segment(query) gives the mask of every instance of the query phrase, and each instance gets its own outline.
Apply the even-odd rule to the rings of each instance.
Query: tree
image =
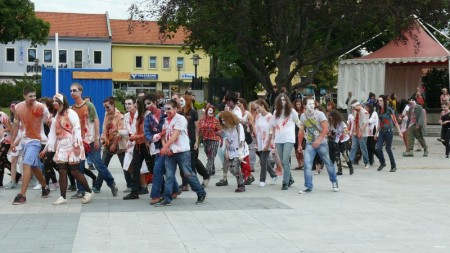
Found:
[[[49,23],[37,18],[34,11],[34,4],[28,0],[0,0],[0,42],[4,44],[18,40],[27,39],[31,40],[32,45],[41,44],[46,44],[50,27]]]
[[[182,26],[189,32],[186,42],[192,51],[200,47],[214,57],[220,59],[224,58],[241,63],[245,71],[249,73],[268,90],[272,89],[270,74],[277,73],[275,81],[277,86],[290,88],[291,79],[305,67],[312,69],[312,78],[315,76],[324,60],[333,59],[382,32],[383,38],[390,39],[396,36],[418,16],[432,24],[448,25],[449,5],[448,0],[416,0],[408,1],[388,0],[381,2],[374,0],[341,0],[337,1],[317,0],[280,0],[274,1],[244,0],[146,0],[147,5],[134,5],[130,7],[131,18],[158,17],[161,32],[169,35]]]

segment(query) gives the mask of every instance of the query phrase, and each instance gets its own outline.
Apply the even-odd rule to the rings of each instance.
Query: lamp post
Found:
[[[194,76],[194,80],[193,85],[197,83],[197,67],[199,64],[199,60],[202,59],[198,54],[193,54],[192,58],[191,59],[193,60],[193,64],[195,69]]]
[[[34,63],[35,67],[35,82],[37,86],[38,83],[38,72],[39,60],[37,57],[34,61],[35,65]]]

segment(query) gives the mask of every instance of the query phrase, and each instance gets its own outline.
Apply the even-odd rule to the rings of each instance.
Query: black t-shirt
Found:
[[[186,116],[183,114],[187,120],[187,125],[188,135],[190,140],[190,144],[192,147],[195,143],[196,139],[195,126],[195,122],[198,121],[198,116],[197,112],[193,109],[191,109]]]
[[[448,113],[441,116],[441,118],[442,122],[449,121],[450,121],[450,113]],[[442,125],[442,128],[450,128],[450,123],[445,123],[447,124]]]

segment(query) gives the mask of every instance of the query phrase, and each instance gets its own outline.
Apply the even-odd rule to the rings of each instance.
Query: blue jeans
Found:
[[[352,144],[350,154],[350,159],[352,163],[355,161],[357,149],[358,145],[359,145],[360,148],[362,153],[364,164],[369,164],[368,152],[367,147],[367,137],[362,137],[360,140],[357,136],[353,135],[352,136]]]
[[[186,152],[176,153],[171,156],[167,156],[165,160],[166,174],[166,181],[164,193],[163,198],[169,201],[172,201],[172,195],[173,185],[175,181],[176,166],[178,165],[183,172],[192,190],[197,193],[198,196],[206,195],[206,192],[200,183],[195,172],[192,170],[191,163],[191,155],[190,151],[184,151]]]
[[[112,158],[115,154],[111,153],[105,148],[103,150],[102,159],[103,163],[107,168]],[[98,189],[99,189],[99,191],[102,186],[104,180],[102,175],[103,174],[99,173],[96,180],[93,185]],[[123,166],[125,153],[123,152],[118,154],[117,155],[122,168]],[[124,173],[127,184],[127,188],[129,183],[126,178],[131,178]],[[87,162],[88,160],[88,165],[90,159],[86,159]],[[86,157],[89,158],[89,157],[90,156]]]
[[[305,187],[308,189],[313,189],[313,175],[312,170],[313,162],[317,152],[318,156],[319,155],[327,169],[330,181],[333,183],[337,182],[335,167],[331,161],[329,155],[329,150],[328,143],[322,143],[318,148],[314,149],[311,143],[307,143],[304,152],[304,171]]]
[[[291,179],[292,179],[290,169],[290,162],[291,152],[294,145],[294,143],[290,143],[289,142],[285,143],[276,143],[276,146],[279,157],[282,163],[283,171],[283,184],[288,184]]]
[[[90,158],[98,171],[99,175],[101,175],[106,182],[109,187],[115,185],[114,179],[107,167],[102,161],[100,153],[101,149],[94,149],[94,142],[90,143],[91,150],[90,152],[86,152],[86,156]],[[84,172],[84,169],[85,165],[84,161],[80,163],[80,171],[83,176]],[[77,181],[77,184],[78,192],[85,192],[85,190]],[[101,187],[96,185],[95,184],[97,181],[94,183],[94,187]]]
[[[386,131],[380,130],[377,142],[376,151],[377,151],[380,164],[385,164],[385,160],[384,155],[382,150],[384,141],[385,143],[385,148],[390,160],[391,166],[391,168],[396,168],[396,165],[393,153],[392,152],[392,146],[393,134],[393,130]]]
[[[165,164],[165,160],[166,156],[161,156],[160,154],[156,154],[155,163],[153,170],[153,173],[152,186],[150,194],[150,198],[160,198],[164,185],[164,177],[163,177],[166,173]],[[174,180],[172,192],[178,192],[179,190],[179,186],[176,180],[176,178],[174,178]]]

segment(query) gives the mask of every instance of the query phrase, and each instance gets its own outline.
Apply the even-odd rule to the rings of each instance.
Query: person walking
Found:
[[[82,97],[83,87],[80,83],[72,83],[70,88],[71,96],[75,101],[75,104],[70,108],[77,113],[80,120],[82,138],[86,156],[92,159],[98,172],[106,182],[110,188],[113,196],[117,196],[118,190],[114,179],[107,167],[102,161],[100,151],[101,152],[99,135],[100,125],[98,115],[95,106],[90,102],[85,101]],[[83,186],[77,183],[78,192],[70,198],[83,198],[85,190]],[[84,163],[80,168],[81,173],[84,173]]]
[[[363,157],[364,164],[364,168],[369,168],[370,166],[368,155],[367,147],[368,125],[369,113],[364,109],[360,103],[357,101],[351,104],[354,109],[353,117],[354,119],[351,127],[352,145],[350,155],[351,162],[355,161],[358,145],[360,149]]]
[[[420,144],[424,150],[423,157],[428,157],[428,147],[425,140],[423,136],[426,134],[425,121],[425,116],[424,109],[418,104],[416,102],[415,98],[409,98],[409,109],[406,114],[408,118],[407,126],[408,142],[408,150],[402,154],[405,157],[412,157],[415,155],[413,154],[415,138],[417,138]]]
[[[332,136],[334,139],[334,141],[337,145],[337,151],[336,158],[338,170],[337,175],[342,175],[342,163],[340,158],[340,154],[342,154],[349,169],[349,174],[352,175],[354,171],[353,167],[352,162],[349,157],[350,137],[347,126],[344,120],[342,115],[339,111],[335,110],[330,110],[328,118],[329,118],[330,132],[333,132]]]
[[[55,152],[53,158],[57,166],[59,174],[60,197],[55,202],[54,200],[53,205],[67,204],[66,194],[67,190],[67,171],[71,170],[73,177],[83,186],[86,191],[81,201],[84,205],[90,202],[94,194],[90,188],[83,174],[80,173],[80,161],[85,159],[84,147],[82,142],[80,122],[77,114],[71,109],[69,107],[67,99],[63,94],[56,94],[53,98],[53,103],[56,110],[56,114],[52,121],[48,138],[48,142],[44,149],[40,154],[41,158],[45,157],[46,153],[50,151]]]
[[[338,182],[334,165],[331,161],[329,155],[329,151],[327,137],[326,139],[329,129],[328,122],[324,113],[318,110],[315,110],[315,106],[314,99],[308,97],[306,107],[306,112],[301,115],[300,120],[300,126],[298,138],[300,144],[303,140],[306,136],[306,146],[304,151],[300,145],[298,147],[298,152],[304,152],[305,162],[304,163],[304,177],[305,181],[304,186],[306,187],[298,192],[301,194],[311,192],[313,189],[313,178],[312,169],[314,157],[318,154],[326,166],[330,181],[332,182],[332,190],[336,192],[339,190],[338,186]]]
[[[396,119],[394,110],[388,107],[388,101],[386,96],[382,95],[378,97],[378,109],[379,123],[375,137],[377,139],[377,143],[376,150],[378,154],[380,165],[377,170],[380,171],[386,166],[385,160],[382,149],[384,144],[390,160],[391,168],[390,172],[395,172],[397,168],[392,150],[393,130],[394,125],[399,133],[399,135],[402,139],[402,133],[399,125]]]
[[[155,204],[155,207],[170,206],[172,201],[172,192],[177,164],[181,170],[183,170],[185,178],[186,178],[193,191],[197,193],[197,199],[196,204],[203,204],[206,198],[207,193],[201,185],[196,175],[195,171],[192,170],[191,163],[191,157],[189,141],[189,137],[187,131],[187,121],[185,117],[177,113],[174,109],[178,107],[177,101],[170,100],[165,104],[164,109],[167,115],[167,119],[164,124],[163,131],[165,131],[164,138],[162,138],[163,146],[160,152],[161,154],[166,156],[165,164],[166,170],[166,182],[163,196],[163,200]]]
[[[214,161],[217,154],[218,149],[221,135],[220,134],[221,129],[220,128],[219,120],[215,117],[214,112],[214,108],[212,105],[208,105],[205,110],[206,112],[200,120],[198,125],[199,129],[199,135],[202,136],[203,140],[204,147],[204,151],[207,157],[206,169],[210,175],[215,175],[215,166]]]
[[[449,158],[450,148],[450,116],[449,101],[445,102],[441,105],[442,111],[441,117],[439,121],[442,127],[441,136],[441,141],[445,147],[445,154],[444,159],[448,159]]]
[[[46,183],[42,172],[40,168],[39,153],[41,149],[41,141],[43,138],[43,124],[50,116],[48,109],[44,104],[36,101],[36,92],[34,88],[28,87],[23,88],[23,96],[25,100],[16,105],[15,110],[15,117],[18,125],[22,124],[24,129],[24,134],[20,142],[23,150],[23,180],[20,192],[16,196],[13,201],[12,205],[18,205],[26,203],[26,192],[33,173],[41,185],[42,192],[41,197],[46,198],[50,195],[50,188]],[[14,141],[10,147],[12,152],[16,152],[16,144]],[[12,139],[16,140],[16,130]]]

